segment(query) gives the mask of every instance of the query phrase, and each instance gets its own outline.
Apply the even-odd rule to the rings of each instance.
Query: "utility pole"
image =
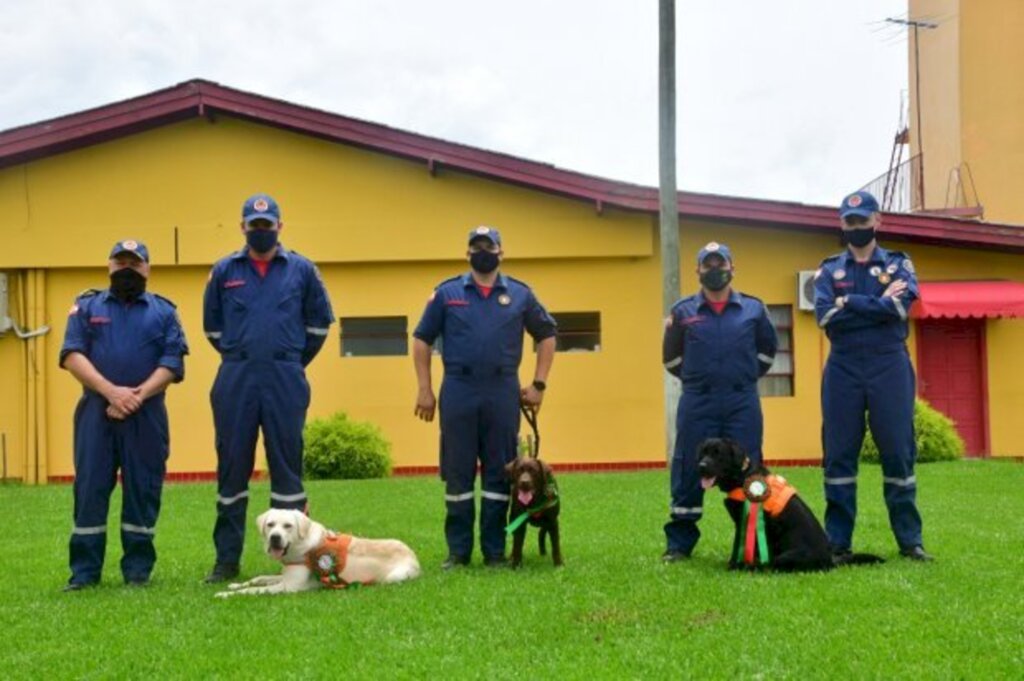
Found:
[[[920,164],[918,175],[920,207],[923,211],[925,207],[924,178],[924,155],[923,132],[921,121],[921,113],[923,106],[920,94],[919,28],[932,29],[939,27],[937,23],[918,20],[887,18],[886,22],[912,27],[913,33],[915,72],[916,129],[916,134],[919,148]]]
[[[660,0],[659,15],[659,153],[660,177],[659,191],[660,217],[659,223],[661,268],[663,283],[663,315],[667,315],[680,294],[679,228],[676,171],[676,102],[675,77],[675,0]],[[666,460],[670,462],[675,434],[675,412],[680,390],[678,382],[668,372],[664,372]]]

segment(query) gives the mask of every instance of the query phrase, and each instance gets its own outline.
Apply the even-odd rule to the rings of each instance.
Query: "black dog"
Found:
[[[560,510],[560,501],[556,482],[550,467],[539,459],[529,456],[520,456],[505,466],[506,475],[511,483],[512,500],[509,525],[506,531],[513,534],[511,565],[515,569],[521,566],[524,541],[528,524],[539,527],[539,554],[546,555],[545,537],[550,534],[553,563],[556,567],[563,565],[560,543],[558,518]]]
[[[753,467],[742,448],[737,442],[727,439],[709,438],[697,449],[702,487],[706,490],[715,485],[727,494],[725,504],[737,527],[729,569],[769,567],[779,571],[815,571],[828,570],[840,565],[882,563],[884,559],[870,554],[844,553],[834,557],[825,532],[809,508],[782,477],[772,474],[765,466]],[[756,545],[752,557],[743,553],[747,529],[741,525],[746,500],[762,504],[764,511],[764,527],[769,558],[766,564],[757,557]]]

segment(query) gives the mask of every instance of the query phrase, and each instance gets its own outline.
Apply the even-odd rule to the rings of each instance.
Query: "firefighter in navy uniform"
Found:
[[[505,532],[510,496],[503,466],[517,456],[521,404],[533,410],[540,408],[555,350],[557,325],[526,284],[498,272],[503,255],[499,230],[480,226],[469,233],[468,258],[472,271],[442,282],[434,292],[414,333],[414,360],[419,390],[414,414],[423,420],[432,421],[437,403],[431,385],[431,346],[441,337],[444,377],[440,395],[441,442],[440,473],[445,485],[446,516],[445,531],[449,555],[442,567],[447,569],[469,563],[473,545],[474,483],[478,460],[481,465],[480,543],[485,565],[497,568],[508,564],[505,555]],[[517,372],[522,358],[524,330],[536,341],[537,359],[533,382],[521,388]]]
[[[922,545],[922,520],[916,507],[915,444],[913,420],[915,377],[906,346],[909,310],[919,294],[913,263],[905,253],[883,249],[876,242],[876,230],[882,224],[877,201],[869,192],[857,192],[846,197],[840,206],[841,237],[847,249],[824,260],[815,277],[815,308],[819,326],[825,330],[831,345],[822,385],[824,491],[826,499],[825,528],[835,554],[850,552],[856,514],[856,484],[859,456],[865,432],[865,413],[881,457],[884,494],[891,526],[903,556],[920,561],[932,560]]]
[[[777,335],[764,304],[757,298],[737,292],[730,287],[734,271],[730,249],[713,241],[699,251],[697,262],[701,291],[676,303],[665,323],[663,357],[666,370],[682,380],[682,392],[677,411],[675,444],[670,473],[671,493],[670,519],[664,526],[667,543],[662,559],[666,562],[684,560],[690,556],[700,536],[697,524],[703,513],[703,495],[698,468],[697,449],[702,441],[711,437],[729,437],[742,445],[755,466],[762,462],[763,421],[757,382],[772,366],[777,348]]]
[[[169,428],[163,393],[170,383],[183,380],[187,344],[173,302],[145,290],[150,269],[148,249],[140,242],[127,240],[116,243],[109,256],[110,289],[102,291],[88,290],[78,297],[70,311],[59,363],[83,385],[83,395],[76,408],[74,418],[74,525],[69,545],[71,577],[65,591],[76,591],[99,583],[105,554],[109,499],[121,470],[123,497],[120,529],[123,554],[120,566],[126,585],[147,585],[156,560],[154,539],[169,448]]]
[[[277,242],[284,225],[277,202],[267,194],[257,194],[244,201],[242,212],[242,230],[247,246],[215,263],[204,296],[204,332],[222,359],[211,393],[218,460],[217,518],[213,534],[217,560],[206,581],[213,584],[237,577],[244,539],[249,480],[254,467],[257,433],[262,428],[271,482],[271,507],[305,510],[308,502],[302,483],[303,430],[311,393],[304,370],[322,348],[334,318],[325,287],[313,262]]]

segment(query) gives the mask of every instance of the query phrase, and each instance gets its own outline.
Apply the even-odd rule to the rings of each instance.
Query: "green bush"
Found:
[[[310,479],[359,479],[389,477],[391,471],[391,445],[377,426],[371,423],[352,420],[343,412],[338,412],[328,418],[311,420],[306,426],[304,432],[304,465],[306,477]]]
[[[950,419],[921,399],[916,399],[914,409],[915,438],[917,447],[917,462],[921,463],[956,460],[963,457],[965,449],[964,442],[957,432],[954,424]],[[861,460],[870,463],[880,463],[879,451],[868,428],[861,451]]]

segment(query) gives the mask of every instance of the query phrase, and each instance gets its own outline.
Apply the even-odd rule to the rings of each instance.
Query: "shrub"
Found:
[[[950,419],[921,399],[916,399],[914,409],[915,438],[917,447],[917,462],[921,463],[956,460],[962,458],[965,450],[964,442],[957,432],[954,423]],[[868,428],[861,451],[860,460],[870,463],[880,463],[879,451]]]
[[[378,426],[371,423],[352,420],[343,412],[338,412],[329,417],[310,421],[304,429],[304,466],[306,476],[310,479],[358,479],[388,477],[391,472],[391,444],[383,435]]]

